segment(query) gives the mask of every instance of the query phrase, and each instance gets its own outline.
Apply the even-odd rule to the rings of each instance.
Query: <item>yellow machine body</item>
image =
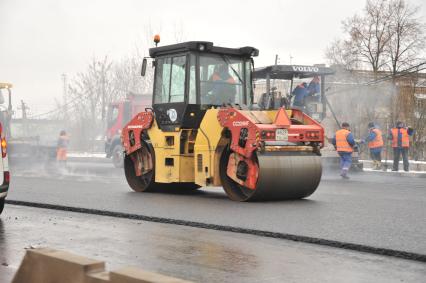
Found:
[[[201,186],[213,185],[217,187],[221,185],[218,173],[218,167],[221,150],[220,143],[223,128],[219,123],[217,117],[218,109],[208,109],[198,130],[186,129],[181,129],[177,128],[175,132],[164,132],[160,129],[155,121],[147,132],[149,136],[155,152],[155,181],[159,183],[172,183],[193,182]],[[188,138],[184,140],[180,138],[185,131]],[[183,147],[183,155],[181,152],[181,147]],[[194,140],[190,139],[196,136]]]

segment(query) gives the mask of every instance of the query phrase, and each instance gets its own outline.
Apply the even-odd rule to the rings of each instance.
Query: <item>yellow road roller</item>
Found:
[[[298,109],[282,107],[278,109],[260,109],[253,101],[252,75],[253,69],[253,58],[259,54],[258,50],[252,47],[230,48],[215,46],[212,42],[198,41],[192,41],[171,45],[150,48],[149,53],[154,73],[152,108],[148,108],[138,114],[123,128],[121,136],[124,150],[124,169],[127,182],[132,189],[139,192],[175,190],[194,190],[206,186],[223,187],[228,197],[236,201],[254,201],[298,199],[307,197],[315,191],[320,181],[322,172],[320,156],[320,151],[324,143],[324,129],[319,123]],[[142,76],[148,67],[146,57],[142,65]]]

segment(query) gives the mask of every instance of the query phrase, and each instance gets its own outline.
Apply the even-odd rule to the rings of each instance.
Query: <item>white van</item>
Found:
[[[6,139],[9,135],[9,127],[10,119],[12,114],[10,102],[11,100],[11,92],[12,84],[8,83],[0,83],[0,149],[1,153],[0,164],[0,215],[4,208],[5,200],[9,187],[10,179],[10,175],[8,162],[7,149],[7,143]],[[9,103],[5,104],[4,91],[7,96]]]
[[[0,122],[0,145],[1,149],[0,170],[0,214],[1,214],[4,208],[5,200],[6,197],[8,192],[10,180],[10,175],[8,163],[7,148],[7,144],[4,131],[3,130],[2,124]]]

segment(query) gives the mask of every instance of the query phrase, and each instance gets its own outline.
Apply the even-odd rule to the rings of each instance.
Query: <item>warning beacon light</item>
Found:
[[[160,41],[160,35],[158,34],[157,33],[154,37],[155,46],[157,47],[157,46]]]

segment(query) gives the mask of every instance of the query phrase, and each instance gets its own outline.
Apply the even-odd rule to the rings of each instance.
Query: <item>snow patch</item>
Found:
[[[67,155],[69,157],[79,157],[96,158],[106,158],[106,153],[98,152],[91,153],[87,152],[68,152]]]

